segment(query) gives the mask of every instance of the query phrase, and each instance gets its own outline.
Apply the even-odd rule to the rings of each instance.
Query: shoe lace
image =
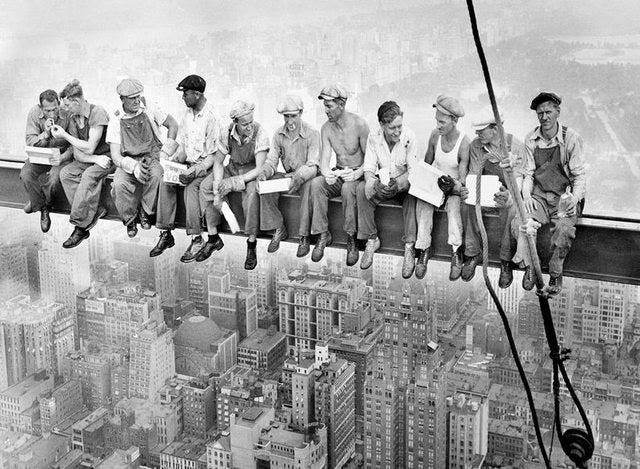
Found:
[[[419,257],[419,262],[422,263],[426,262],[428,251],[427,249],[423,249],[425,250],[421,250]]]
[[[348,236],[347,241],[347,245],[349,249],[350,249],[355,247],[355,238],[352,236]]]

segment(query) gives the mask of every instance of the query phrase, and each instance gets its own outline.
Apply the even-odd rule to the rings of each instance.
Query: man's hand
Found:
[[[133,174],[138,181],[144,184],[148,181],[150,174],[149,170],[148,169],[142,162],[138,162],[134,168]],[[104,155],[100,155],[98,156],[102,156]]]
[[[44,127],[44,131],[51,135],[51,130],[52,128],[55,124],[53,119],[52,118],[48,118],[45,120]]]
[[[51,165],[54,166],[58,166],[62,163],[63,159],[62,158],[62,154],[60,154],[56,156],[52,156],[51,160]]]
[[[238,192],[244,190],[246,186],[242,176],[230,176],[232,177],[225,178],[221,180],[218,186],[218,193],[222,198],[233,191]]]
[[[384,198],[388,199],[392,198],[397,194],[398,190],[397,181],[393,178],[391,178],[390,181],[389,185],[385,186],[383,186],[383,192]]]
[[[333,171],[329,171],[325,176],[325,180],[328,185],[332,185],[336,183],[338,179],[338,177]]]
[[[294,173],[292,177],[291,178],[290,188],[288,192],[290,194],[292,194],[298,192],[300,188],[304,183],[304,182],[303,178],[299,175],[295,173]]]
[[[265,172],[263,171],[265,170],[261,170],[256,177],[256,181],[263,181],[267,180],[267,177]]]
[[[178,179],[181,184],[186,185],[193,181],[195,178],[195,167],[191,167],[193,168],[190,168],[184,172],[179,174]]]
[[[355,180],[355,173],[356,172],[351,169],[347,168],[348,169],[345,169],[340,177],[345,182],[350,182]]]
[[[58,125],[54,124],[50,127],[50,131],[51,135],[55,138],[65,138],[66,132],[63,128]]]
[[[571,217],[575,216],[577,213],[577,204],[575,198],[572,196],[568,198],[568,204],[566,208],[566,217],[570,218]]]
[[[230,179],[231,178],[223,178],[218,185],[217,190],[218,195],[222,198],[229,194],[230,193],[232,189],[232,185]]]
[[[505,168],[511,168],[515,167],[519,164],[521,159],[519,155],[515,155],[511,152],[508,152],[507,158],[502,160],[499,160],[499,166],[504,169]]]
[[[510,192],[503,186],[501,186],[498,192],[494,196],[494,200],[498,207],[508,207],[512,205],[512,201]]]
[[[523,195],[523,199],[524,207],[527,212],[529,214],[534,212],[535,208],[535,202],[531,195]]]
[[[373,188],[374,194],[378,199],[384,199],[385,197],[385,187],[383,183],[377,178],[376,178],[373,184]]]
[[[111,164],[111,158],[105,155],[94,155],[94,163],[104,169],[108,169]]]

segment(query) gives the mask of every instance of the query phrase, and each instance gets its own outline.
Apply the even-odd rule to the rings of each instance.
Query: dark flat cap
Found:
[[[192,90],[200,92],[204,92],[206,87],[206,81],[201,77],[197,75],[189,75],[182,80],[178,85],[176,89],[179,91],[183,91]]]
[[[546,92],[542,91],[532,101],[530,107],[531,110],[536,110],[539,105],[545,102],[551,101],[557,105],[560,105],[562,101],[561,97],[556,94],[552,92]]]

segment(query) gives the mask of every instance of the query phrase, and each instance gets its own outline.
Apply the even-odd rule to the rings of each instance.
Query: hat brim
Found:
[[[435,103],[437,104],[433,104],[434,109],[435,108],[442,113],[452,117],[460,117],[450,111],[439,104]]]

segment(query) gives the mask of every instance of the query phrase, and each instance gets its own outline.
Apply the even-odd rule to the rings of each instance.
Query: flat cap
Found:
[[[277,112],[281,114],[292,113],[296,113],[301,111],[305,108],[302,100],[298,95],[289,94],[278,104],[277,108]]]
[[[333,100],[338,99],[347,100],[347,93],[345,89],[341,85],[336,83],[331,85],[325,86],[321,91],[317,99],[324,100]]]
[[[230,118],[234,120],[239,118],[254,111],[255,107],[254,103],[249,103],[241,100],[237,100],[232,106],[229,114]]]
[[[543,91],[538,94],[531,102],[530,109],[536,110],[539,105],[545,102],[551,101],[557,105],[560,105],[562,101],[561,97],[556,94],[552,92],[547,92]]]
[[[483,109],[476,115],[472,124],[473,129],[478,131],[496,123],[492,107],[488,107]],[[501,123],[504,123],[504,115],[502,112],[500,115]]]
[[[463,117],[465,114],[464,110],[460,103],[455,98],[443,95],[439,95],[436,100],[436,103],[432,106],[444,114],[456,117]]]
[[[176,88],[179,91],[183,91],[192,90],[200,92],[204,92],[206,87],[206,81],[201,77],[197,75],[189,75],[180,82]]]
[[[116,88],[116,92],[122,97],[128,97],[137,95],[141,94],[145,90],[142,84],[139,80],[132,78],[123,78],[118,84]]]

